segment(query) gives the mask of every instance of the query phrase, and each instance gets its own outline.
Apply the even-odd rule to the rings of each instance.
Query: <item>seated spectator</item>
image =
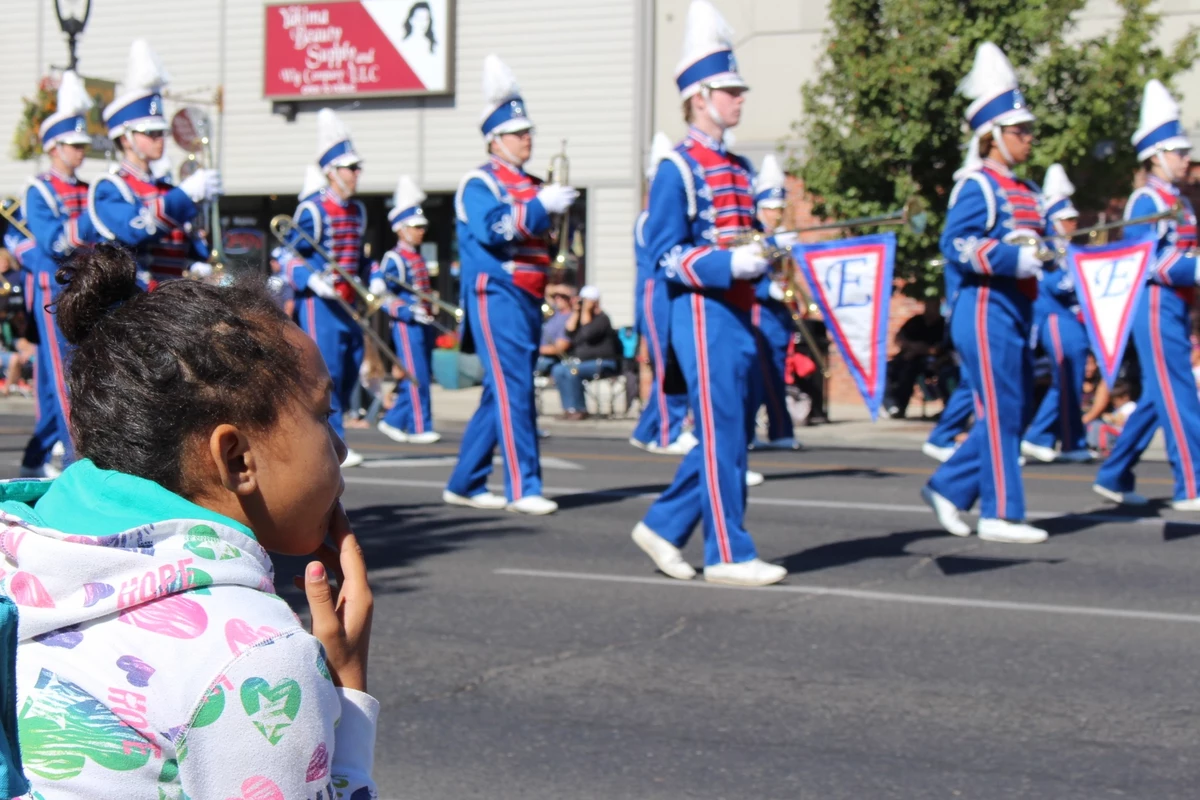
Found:
[[[34,362],[36,358],[36,346],[24,338],[25,320],[24,310],[0,310],[0,374],[3,378],[4,394],[9,395],[17,393],[28,397],[31,393],[27,380],[32,377]]]
[[[1098,451],[1101,456],[1107,456],[1129,417],[1137,409],[1137,404],[1132,398],[1131,386],[1125,380],[1117,380],[1110,392],[1103,381],[1099,382],[1093,404],[1082,419],[1086,427],[1087,444],[1091,448]]]
[[[571,302],[573,293],[570,287],[562,284],[552,284],[547,287],[546,298],[555,311],[554,316],[544,321],[539,352],[535,368],[535,375],[547,376],[566,354],[570,346],[570,340],[565,331],[566,324],[571,315]]]
[[[620,355],[619,344],[609,318],[600,308],[600,293],[597,287],[588,284],[580,290],[579,297],[572,302],[573,309],[564,329],[570,340],[569,358],[555,366],[550,373],[559,391],[564,412],[562,419],[581,420],[588,417],[583,385],[587,379],[615,375]]]
[[[890,417],[904,417],[917,379],[924,373],[937,374],[937,358],[941,352],[946,333],[945,320],[940,313],[940,300],[936,298],[926,298],[923,313],[907,320],[896,334],[895,341],[900,350],[887,365],[888,386],[884,406]]]

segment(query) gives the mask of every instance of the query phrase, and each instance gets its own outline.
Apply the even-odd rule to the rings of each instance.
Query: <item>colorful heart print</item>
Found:
[[[318,745],[311,758],[306,773],[306,782],[312,782],[320,780],[324,778],[329,774],[328,761],[328,752],[326,744],[323,742]]]
[[[11,576],[9,584],[9,592],[13,599],[18,605],[42,608],[54,608],[56,603],[37,577],[30,573],[18,571]]]
[[[272,686],[263,677],[252,677],[243,682],[240,692],[242,706],[259,732],[273,745],[277,744],[282,738],[286,730],[296,718],[301,704],[302,694],[299,684],[293,679],[285,679]]]
[[[85,607],[92,607],[101,600],[113,595],[114,591],[114,587],[106,583],[90,582],[83,585],[85,603]]]
[[[116,662],[118,668],[125,672],[128,682],[132,685],[138,687],[147,687],[150,679],[157,670],[137,657],[130,655],[122,655]]]
[[[262,626],[256,630],[246,621],[239,619],[230,619],[225,626],[225,634],[227,643],[233,655],[238,655],[256,644],[279,634],[279,631],[269,626]]]
[[[222,714],[225,708],[226,696],[223,686],[215,684],[197,712],[192,724],[192,728],[202,728],[215,722]]]
[[[82,642],[84,637],[77,624],[69,627],[54,631],[34,637],[34,641],[48,646],[72,649]]]
[[[203,525],[198,525],[189,530],[186,537],[185,549],[197,556],[209,560],[227,560],[240,558],[242,554],[238,548],[221,540],[213,528]]]
[[[230,798],[227,800],[285,800],[283,793],[273,781],[263,776],[255,776],[244,781],[241,786],[241,794],[237,797]]]
[[[179,639],[192,639],[201,635],[207,628],[207,614],[199,603],[179,595],[169,595],[138,606],[124,610],[119,615],[118,620],[145,630]]]

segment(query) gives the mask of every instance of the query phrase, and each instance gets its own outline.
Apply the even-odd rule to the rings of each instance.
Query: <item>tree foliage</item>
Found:
[[[961,123],[968,101],[956,93],[958,83],[969,71],[978,44],[990,40],[1001,46],[1015,66],[1026,98],[1036,116],[1037,143],[1023,175],[1039,182],[1047,165],[1060,160],[1077,188],[1075,204],[1083,210],[1103,209],[1112,198],[1127,194],[1137,166],[1130,138],[1136,128],[1142,88],[1154,76],[1167,82],[1190,66],[1197,53],[1197,32],[1189,28],[1168,53],[1152,44],[1161,18],[1150,11],[1151,0],[1116,0],[1122,16],[1104,36],[1081,37],[1078,17],[1087,0],[1047,0],[1023,5],[1006,0],[830,0],[831,28],[818,78],[804,87],[805,117],[794,125],[805,142],[803,162],[790,165],[817,201],[815,213],[840,219],[881,213],[899,207],[910,195],[919,195],[929,207],[929,226],[923,234],[900,232],[896,274],[908,280],[911,293],[937,292],[939,270],[929,271],[925,262],[935,255],[955,170],[961,163],[967,138]]]

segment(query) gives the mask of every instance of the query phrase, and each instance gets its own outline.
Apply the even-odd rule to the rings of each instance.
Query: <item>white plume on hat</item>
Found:
[[[62,74],[57,96],[56,114],[73,115],[83,115],[90,111],[94,101],[88,94],[83,80],[76,72],[69,70]]]
[[[659,164],[673,149],[672,143],[665,133],[660,131],[655,133],[651,143],[649,155],[649,162],[646,171],[646,176],[648,180],[653,180]]]
[[[983,159],[979,151],[979,141],[978,137],[973,137],[968,143],[964,160],[960,168],[953,173],[953,180],[956,182],[960,181],[968,175],[981,169],[983,165]]]
[[[170,77],[157,54],[152,49],[146,39],[139,38],[134,40],[131,47],[126,76],[122,89],[124,93],[159,91],[170,82]]]
[[[705,57],[719,52],[733,49],[733,30],[710,0],[691,0],[685,21],[682,54],[675,71],[677,81],[684,72]],[[706,77],[702,82],[714,88],[729,87],[749,88],[736,70],[736,63],[732,63],[730,70]],[[682,98],[686,99],[700,90],[700,82],[694,82],[686,86],[679,86]]]
[[[969,120],[990,101],[1005,93],[1019,88],[1016,73],[1009,60],[1000,48],[992,42],[984,42],[977,49],[971,71],[958,86],[959,93],[973,101],[965,114]],[[1034,120],[1034,116],[1023,106],[1005,112],[991,121],[995,125],[1011,125]],[[985,128],[980,128],[980,132],[986,132]]]
[[[328,186],[325,175],[317,165],[311,164],[306,167],[302,188],[298,196],[299,199],[303,199]]]
[[[400,176],[397,187],[393,196],[393,204],[395,208],[406,209],[419,205],[425,200],[427,196],[408,175]]]
[[[505,100],[520,94],[520,89],[513,71],[495,54],[490,54],[485,57],[483,64],[483,95],[485,104],[489,106],[489,110],[485,115]]]
[[[755,192],[758,193],[770,189],[783,188],[786,184],[786,179],[775,155],[767,153],[764,157],[754,183]]]
[[[1071,182],[1061,164],[1055,163],[1048,168],[1042,185],[1042,189],[1048,205],[1058,200],[1071,197],[1075,192],[1075,187]]]
[[[341,120],[331,108],[321,108],[317,116],[317,138],[318,142],[317,157],[318,163],[333,148],[343,143],[347,144],[346,151],[324,165],[325,170],[341,166],[349,166],[362,161],[353,147],[349,131]]]
[[[1142,140],[1166,124],[1180,121],[1180,107],[1164,84],[1157,79],[1151,79],[1144,88],[1138,127],[1131,140],[1138,149],[1138,159],[1143,160],[1160,151],[1165,150],[1191,147],[1185,132],[1180,129],[1177,135],[1171,136],[1152,145],[1142,146]]]

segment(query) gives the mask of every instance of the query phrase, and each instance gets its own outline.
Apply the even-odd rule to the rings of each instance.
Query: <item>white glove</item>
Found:
[[[536,195],[548,214],[563,214],[575,201],[579,195],[578,190],[573,187],[551,184],[543,187]]]
[[[212,265],[206,262],[201,262],[193,262],[189,269],[189,273],[193,276],[199,278],[207,278],[212,274],[213,270]]]
[[[378,297],[381,297],[388,293],[386,283],[384,279],[377,277],[370,279],[368,288],[370,293]]]
[[[412,308],[412,312],[411,312],[413,321],[419,324],[428,325],[433,322],[433,317],[426,309],[424,305],[418,304]]]
[[[769,261],[763,257],[762,248],[758,242],[753,244],[736,247],[731,250],[731,274],[734,279],[749,280],[757,278],[765,273],[769,266]]]
[[[330,281],[326,280],[323,276],[315,274],[309,277],[306,285],[309,290],[319,297],[326,299],[332,299],[336,297],[337,293]]]
[[[778,283],[773,280],[770,284],[768,291],[771,298],[780,302],[784,302],[786,298],[785,289]]]
[[[1043,270],[1043,261],[1039,258],[1037,246],[1025,245],[1019,248],[1016,278],[1040,278]]]
[[[797,242],[799,235],[796,231],[783,231],[773,235],[777,247],[781,249],[789,249]]]
[[[183,181],[178,187],[194,202],[198,203],[210,200],[222,193],[222,185],[219,171],[212,169],[199,169]]]

